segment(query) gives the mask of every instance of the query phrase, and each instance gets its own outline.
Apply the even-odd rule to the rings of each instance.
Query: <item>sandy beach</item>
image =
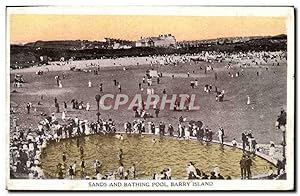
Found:
[[[151,57],[153,56],[139,57],[127,57],[112,59],[109,58],[105,59],[80,60],[66,61],[63,62],[59,61],[53,61],[49,62],[49,65],[28,67],[30,68],[10,70],[10,74],[20,73],[24,73],[42,71],[65,71],[70,70],[71,67],[75,67],[77,69],[88,69],[94,67],[98,67],[102,68],[107,67],[118,67],[122,66],[122,67],[142,65],[151,65],[149,64],[157,65],[161,65],[167,62],[166,61],[171,59],[174,62],[183,62],[184,59],[188,59],[188,61],[192,58],[213,59],[217,57],[214,55],[204,56],[206,55],[181,55],[179,56],[171,55],[169,56],[159,56]],[[235,54],[224,56],[222,58],[223,61],[230,62],[232,66],[243,66],[250,63],[252,67],[259,67],[261,65],[275,63],[275,59],[271,60],[270,58],[268,63],[264,62],[262,58],[255,58],[255,59],[247,57],[240,56]],[[282,52],[269,52],[268,55],[278,56]],[[254,59],[256,63],[257,61],[258,66],[253,62]],[[279,59],[276,60],[279,61]]]
[[[46,71],[63,71],[70,70],[71,67],[75,67],[77,69],[85,69],[93,67],[112,67],[116,66],[117,67],[122,66],[127,67],[125,66],[146,65],[150,65],[152,61],[153,64],[158,64],[163,62],[165,58],[160,56],[161,57],[128,57],[112,59],[104,59],[82,60],[77,60],[66,62],[55,61],[49,62],[49,65],[41,66],[37,66],[21,69],[12,70],[9,72],[13,74],[16,73],[25,73],[29,72]],[[175,60],[179,60],[183,56],[173,56],[171,57]]]

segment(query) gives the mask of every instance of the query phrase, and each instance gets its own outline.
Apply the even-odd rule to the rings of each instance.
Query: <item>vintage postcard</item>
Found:
[[[295,190],[294,99],[295,94],[294,27],[294,7],[203,7],[173,6],[85,7],[46,7],[7,7],[7,40],[6,79],[7,83],[6,108],[8,114],[6,127],[7,145],[6,168],[6,185],[8,190],[46,190],[135,191],[215,191],[219,190],[290,191]]]

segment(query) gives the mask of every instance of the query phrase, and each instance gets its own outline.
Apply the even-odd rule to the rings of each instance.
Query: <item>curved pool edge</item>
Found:
[[[263,153],[257,151],[256,150],[255,155],[262,159],[266,161],[270,164],[277,168],[276,166],[277,162],[269,156]],[[114,132],[116,133],[106,133],[109,134],[113,134],[113,135],[117,134],[136,135],[147,135],[151,136],[151,135],[155,136],[159,136],[159,134],[148,133],[144,133],[138,134],[140,133],[135,133],[127,134],[126,132],[118,131]],[[242,145],[241,143],[237,143],[237,146],[234,147],[230,142],[223,142],[223,145],[233,148],[237,148],[242,151],[243,151]],[[264,173],[253,176],[252,177],[250,180],[252,180],[259,179],[268,177],[268,174]],[[91,136],[96,135],[100,135],[98,134],[90,134],[82,136],[77,136],[70,138],[64,138],[59,141],[59,142],[66,139],[73,139],[78,137],[82,137],[82,138]],[[189,140],[198,141],[196,137],[192,136],[190,136],[189,139],[183,139],[185,140]],[[179,139],[178,137],[174,136],[164,135],[163,137],[171,138],[175,139]],[[221,145],[219,141],[217,140],[213,140],[208,143],[211,143]],[[240,178],[233,178],[233,180],[237,180]],[[179,179],[172,179],[175,180],[181,180]],[[140,179],[135,179],[138,180],[142,180]],[[46,146],[45,148],[47,148]],[[44,150],[43,148],[42,150]]]

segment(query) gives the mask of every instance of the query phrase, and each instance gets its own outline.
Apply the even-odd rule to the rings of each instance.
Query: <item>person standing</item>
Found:
[[[235,138],[234,137],[231,143],[233,147],[237,147],[237,142]]]
[[[63,152],[62,157],[63,162],[65,163],[66,161],[66,157],[65,152]]]
[[[195,87],[198,87],[199,84],[197,78],[195,81]]]
[[[76,168],[77,162],[75,160],[72,166],[72,168],[74,172],[74,177],[76,174]]]
[[[151,123],[151,133],[154,134],[155,134],[155,125],[152,121]]]
[[[90,104],[88,102],[86,106],[86,111],[89,111],[90,109]]]
[[[64,108],[67,109],[67,104],[64,100]]]
[[[82,174],[84,172],[85,168],[85,160],[82,158],[80,165],[81,170],[80,170]]]
[[[61,80],[59,80],[59,85],[58,83],[59,88],[62,88],[63,87],[62,84]]]
[[[160,122],[159,127],[159,132],[160,136],[164,136],[165,134],[165,126],[164,122]]]
[[[240,161],[241,176],[241,179],[245,179],[246,175],[246,160],[245,155],[243,155],[241,160]]]
[[[151,95],[151,90],[152,89],[148,88],[146,90],[147,95]]]
[[[245,151],[246,147],[247,139],[247,137],[244,131],[242,134],[242,141],[243,151]]]
[[[245,165],[247,175],[247,179],[250,179],[252,176],[251,169],[252,163],[252,159],[251,161],[249,154],[246,158]]]
[[[179,123],[182,123],[183,121],[183,117],[181,115],[179,118]]]
[[[121,90],[121,84],[119,83],[118,87],[120,94],[121,92],[122,88]]]
[[[30,114],[30,110],[31,108],[30,103],[27,103],[26,107],[27,111],[27,114]]]
[[[101,82],[99,88],[100,92],[103,92],[103,84]]]
[[[75,100],[76,99],[72,99],[71,101],[72,105],[72,109],[76,109]]]
[[[250,97],[251,96],[247,95],[247,105],[250,105],[251,101],[250,103]]]
[[[92,84],[90,80],[88,82],[88,87],[91,88],[92,86]]]
[[[133,180],[134,179],[136,178],[136,168],[134,163],[133,163],[129,171],[130,174]]]
[[[190,80],[190,85],[192,89],[194,88],[195,84],[193,80],[191,82]]]
[[[57,166],[58,174],[58,179],[65,179],[63,177],[63,173],[62,168],[60,162]]]
[[[172,172],[171,168],[167,168],[165,174],[166,172],[166,178],[167,180],[171,180],[171,170]]]
[[[59,107],[59,105],[57,101],[55,104],[56,109],[56,113],[59,113],[60,112]]]
[[[155,113],[157,119],[158,117],[158,115],[160,111],[159,108],[155,108]]]
[[[84,149],[81,145],[79,151],[80,149],[80,154],[82,158],[84,154]]]
[[[129,170],[126,170],[124,173],[124,179],[127,180],[129,179]]]
[[[120,149],[117,155],[117,157],[120,163],[122,161],[123,157],[123,151],[124,150]]]
[[[170,124],[169,123],[168,129],[169,135],[172,137],[174,133],[174,129],[172,125]]]
[[[68,173],[69,172],[70,179],[73,179],[75,174],[73,169],[71,165],[69,167]]]
[[[59,86],[59,80],[60,80],[59,76],[55,76],[55,78],[57,86]]]
[[[221,130],[223,130],[221,126],[218,131],[218,136],[220,144],[223,144],[223,131]]]
[[[225,137],[224,129],[225,128],[221,127],[220,128],[222,132],[222,137],[221,135],[222,139],[222,145],[224,142],[224,135]]]
[[[95,174],[98,174],[100,171],[101,164],[99,160],[96,159],[94,163],[94,167],[93,165],[94,169]]]
[[[74,122],[76,127],[79,126],[79,118],[77,116],[74,118]]]
[[[124,166],[122,163],[121,163],[117,171],[118,171],[118,172],[120,179],[123,179],[124,175],[124,169],[125,171]]]
[[[210,143],[212,141],[212,137],[213,133],[211,129],[209,129],[208,132],[208,137]]]
[[[215,174],[217,177],[220,173],[220,169],[217,164],[214,164],[213,166],[213,170],[212,170]]]
[[[66,117],[66,111],[63,111],[62,114],[62,120],[64,121]]]
[[[154,95],[154,90],[155,89],[151,88],[151,94]]]

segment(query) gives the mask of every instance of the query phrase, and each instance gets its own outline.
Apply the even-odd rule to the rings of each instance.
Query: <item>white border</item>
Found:
[[[237,16],[235,15],[249,16],[255,14],[255,16],[287,16],[290,18],[289,22],[294,23],[293,12],[292,7],[287,9],[291,11],[276,7],[269,8],[273,11],[265,11],[266,8],[255,8],[251,7],[244,8],[238,7],[234,7],[233,10],[227,12],[222,8],[204,7],[206,8],[192,7],[193,8],[185,7],[179,7],[167,6],[165,7],[141,7],[143,8],[142,12],[138,11],[140,7],[117,7],[110,9],[113,7],[83,7],[85,9],[73,7],[61,7],[53,9],[50,7],[50,13],[56,13],[73,14],[80,10],[82,14],[94,14],[101,12],[101,14],[123,15],[132,14],[134,10],[136,15],[183,15],[188,16],[192,15],[205,16],[218,16],[216,15],[225,16]],[[293,164],[289,161],[287,167],[288,171],[291,175],[287,181],[259,181],[261,180],[253,181],[238,181],[238,190],[278,190],[289,189],[293,188],[287,183],[293,179]],[[46,190],[64,190],[67,183],[72,183],[72,187],[77,189],[81,187],[83,183],[79,181],[77,182],[69,182],[65,180],[59,183],[55,180],[46,180],[40,181],[34,180],[34,184],[28,180],[17,180],[15,185],[12,185],[8,182],[10,188],[14,189],[16,184],[22,186],[22,190],[32,187],[42,189],[47,186]],[[292,75],[294,71],[294,26],[289,26],[288,31],[288,74],[288,108],[293,107],[294,105],[294,80]],[[237,184],[232,181],[218,181],[214,181],[214,185],[213,190],[237,190]],[[289,108],[288,122],[290,125],[294,125],[294,120],[291,116]],[[36,13],[40,13],[45,11],[44,8],[39,7],[37,10],[35,7],[32,11]],[[287,155],[288,160],[294,160],[294,153],[290,151]],[[28,12],[29,9],[18,8],[16,12]],[[294,134],[289,134],[287,138],[288,141],[292,141],[294,138]],[[293,148],[293,142],[288,142],[288,144],[287,149]],[[6,124],[9,117],[6,111]],[[85,12],[86,8],[90,10],[86,13]],[[11,13],[10,7],[7,12]],[[196,8],[200,10],[192,11]],[[84,187],[82,188],[85,190],[88,188]],[[214,13],[214,8],[217,13]],[[197,190],[203,190],[202,188]],[[6,155],[8,150],[6,150]],[[288,129],[290,129],[289,125]]]

